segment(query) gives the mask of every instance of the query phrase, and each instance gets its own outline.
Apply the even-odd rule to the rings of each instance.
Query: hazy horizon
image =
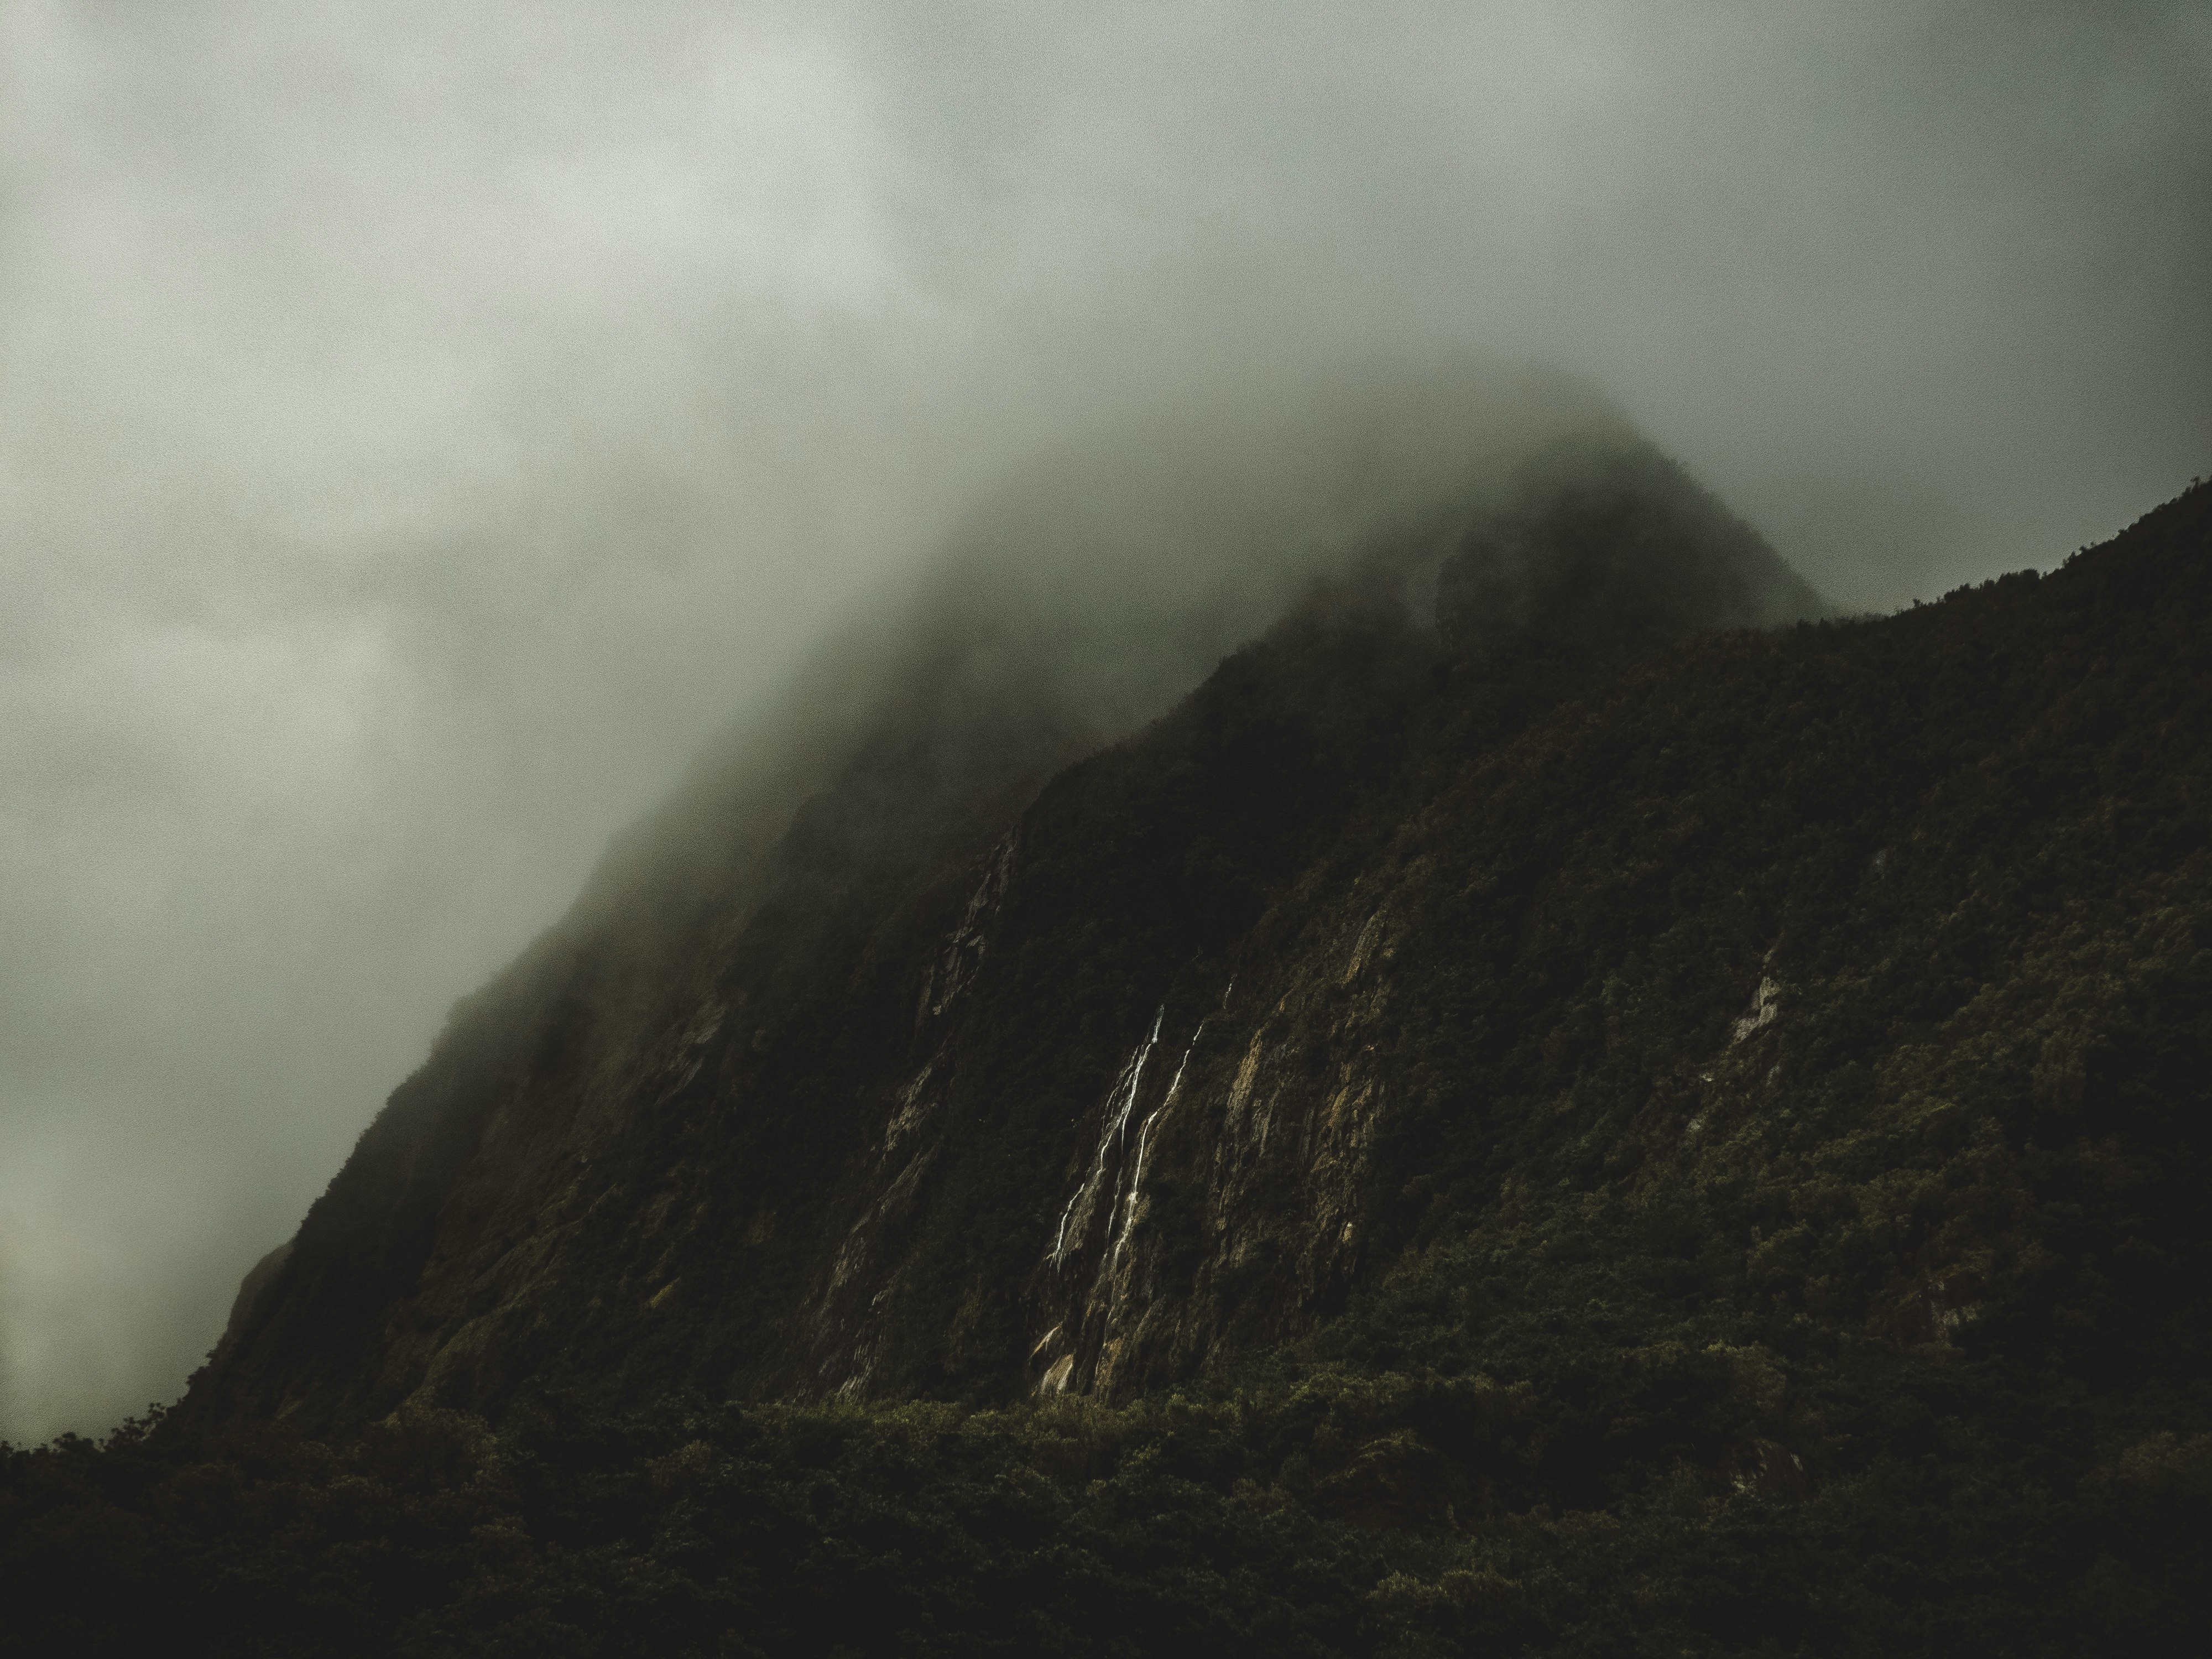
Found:
[[[1155,406],[1250,397],[1304,371],[1475,358],[1548,363],[1591,381],[1841,605],[1883,610],[2021,566],[2050,567],[2212,471],[2212,25],[2201,7],[1626,5],[968,5],[117,3],[0,0],[0,1438],[95,1431],[179,1388],[217,1335],[240,1274],[290,1231],[449,1007],[566,908],[611,836],[662,797],[708,736],[765,703],[841,620],[902,582],[1024,461]]]

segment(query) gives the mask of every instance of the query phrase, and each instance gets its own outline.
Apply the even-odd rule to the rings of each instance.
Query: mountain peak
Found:
[[[1703,629],[1765,627],[1826,614],[1825,602],[1756,533],[1656,449],[1617,434],[1574,434],[1552,441],[1517,465],[1504,499],[1467,529],[1437,574],[1437,626],[1455,649],[1476,653],[1495,650],[1518,638],[1543,647],[1647,645],[1668,642]]]

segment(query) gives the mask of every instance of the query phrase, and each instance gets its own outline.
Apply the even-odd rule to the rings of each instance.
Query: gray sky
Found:
[[[1025,449],[1153,398],[1309,362],[1479,353],[1550,360],[1593,378],[1841,601],[1878,607],[2069,553],[2212,469],[2212,10],[2198,6],[1659,4],[865,4],[0,0],[0,1435],[95,1430],[178,1387],[214,1339],[240,1273],[294,1226],[390,1087],[419,1060],[446,1008],[562,909],[610,834],[655,799],[709,731],[769,689],[845,607],[906,568]]]

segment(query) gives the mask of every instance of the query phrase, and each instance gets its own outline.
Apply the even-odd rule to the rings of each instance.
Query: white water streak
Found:
[[[1091,1171],[1073,1197],[1061,1219],[1050,1259],[1056,1267],[1063,1261],[1067,1245],[1069,1224],[1087,1198],[1095,1205],[1096,1192],[1104,1177],[1108,1159],[1113,1149],[1125,1138],[1127,1123],[1137,1097],[1145,1065],[1158,1040],[1164,1012],[1164,1004],[1157,1012],[1150,1034],[1138,1049],[1107,1103],[1105,1122]]]
[[[1137,1203],[1144,1170],[1150,1134],[1155,1122],[1172,1105],[1177,1097],[1187,1065],[1206,1023],[1202,1019],[1194,1033],[1162,1103],[1144,1121],[1133,1163],[1132,1178],[1123,1204],[1121,1223],[1109,1265],[1116,1265],[1136,1218]],[[1113,1223],[1109,1217],[1109,1231]]]

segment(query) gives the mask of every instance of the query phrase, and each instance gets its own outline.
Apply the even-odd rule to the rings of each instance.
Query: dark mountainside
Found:
[[[640,940],[631,905],[532,972],[528,991],[467,1010],[361,1143],[185,1414],[290,1419],[319,1430],[384,1413],[407,1399],[494,1412],[532,1380],[583,1382],[641,1401],[674,1385],[757,1399],[823,1394],[1000,1400],[1037,1382],[1109,1395],[1194,1373],[1215,1350],[1273,1341],[1339,1305],[1362,1253],[1349,1243],[1375,1112],[1348,1099],[1382,1087],[1334,1036],[1301,1033],[1279,1074],[1267,1004],[1337,972],[1308,929],[1350,927],[1331,888],[1372,883],[1375,831],[1422,807],[1431,755],[1498,735],[1452,729],[1451,662],[1489,683],[1480,719],[1516,724],[1568,688],[1703,625],[1745,624],[1819,604],[1765,546],[1653,452],[1613,439],[1547,448],[1432,575],[1439,648],[1401,598],[1425,541],[1375,547],[1155,726],[1042,784],[1079,739],[1024,690],[1030,677],[896,702],[829,788],[807,802],[738,902],[711,891]],[[1152,1200],[1136,1182],[1140,1154],[1166,1190],[1206,1194],[1171,1275],[1132,1231]],[[1243,1170],[1221,1115],[1288,1089],[1275,1156]],[[930,691],[962,680],[963,665],[931,647],[913,678]],[[1193,1109],[1154,1125],[1173,1055]]]
[[[1374,534],[1169,712],[1118,743],[957,628],[927,635],[817,776],[795,761],[721,851],[624,854],[579,913],[461,1009],[263,1279],[182,1406],[107,1443],[9,1453],[0,1488],[0,1582],[46,1651],[410,1652],[2048,1653],[2193,1650],[2203,1628],[2212,1477],[2212,489],[2202,485],[2051,575],[2016,574],[1886,619],[1771,624],[1820,608],[1758,539],[1649,447],[1617,433],[1539,444],[1506,484]]]

